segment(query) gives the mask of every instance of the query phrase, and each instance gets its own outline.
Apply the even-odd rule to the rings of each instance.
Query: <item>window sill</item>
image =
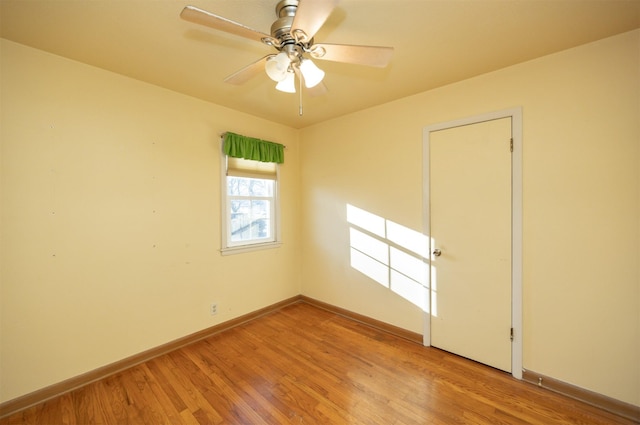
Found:
[[[267,242],[269,243],[264,243],[247,245],[231,247],[223,248],[220,251],[223,256],[255,251],[268,249],[279,248],[282,244],[282,242]]]

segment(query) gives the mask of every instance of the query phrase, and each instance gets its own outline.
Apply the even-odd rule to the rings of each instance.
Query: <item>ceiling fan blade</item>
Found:
[[[231,75],[227,77],[224,81],[231,84],[238,85],[244,84],[245,82],[259,74],[259,73],[264,72],[266,62],[268,58],[275,55],[268,55],[260,59],[243,68]]]
[[[312,57],[317,59],[379,67],[385,67],[389,62],[395,50],[391,47],[351,45],[335,44],[314,44],[310,52]]]
[[[312,38],[322,26],[338,4],[340,0],[300,0],[291,27],[291,34],[295,36],[296,31],[302,31],[306,36],[308,41]]]
[[[265,38],[271,38],[270,35],[260,32],[236,22],[195,7],[193,6],[186,6],[182,11],[180,15],[182,19],[236,35],[261,42]]]

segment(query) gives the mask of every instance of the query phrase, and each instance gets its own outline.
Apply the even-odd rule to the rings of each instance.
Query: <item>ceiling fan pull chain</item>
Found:
[[[302,92],[302,78],[299,77],[298,79],[299,85],[299,116],[302,116],[303,114]]]

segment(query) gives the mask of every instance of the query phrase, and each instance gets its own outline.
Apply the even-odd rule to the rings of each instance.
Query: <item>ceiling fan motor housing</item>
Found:
[[[275,9],[278,19],[271,25],[271,36],[275,38],[280,42],[280,46],[279,50],[287,53],[292,60],[298,58],[303,52],[303,46],[298,43],[291,33],[291,28],[297,9],[300,0],[282,0],[277,4]]]

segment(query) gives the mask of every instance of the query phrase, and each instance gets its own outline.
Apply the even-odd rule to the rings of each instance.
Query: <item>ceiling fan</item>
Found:
[[[325,73],[315,65],[311,58],[316,59],[378,67],[385,67],[389,62],[393,53],[392,47],[315,43],[313,37],[322,26],[338,4],[340,0],[280,0],[275,7],[277,19],[272,24],[270,34],[260,32],[241,24],[193,6],[185,6],[180,15],[182,19],[263,43],[274,48],[278,52],[267,55],[227,77],[224,82],[241,85],[264,69],[269,77],[277,83],[276,88],[282,92],[296,93],[295,81],[297,76],[300,92],[303,83],[313,96],[325,93],[327,88],[322,82]]]

